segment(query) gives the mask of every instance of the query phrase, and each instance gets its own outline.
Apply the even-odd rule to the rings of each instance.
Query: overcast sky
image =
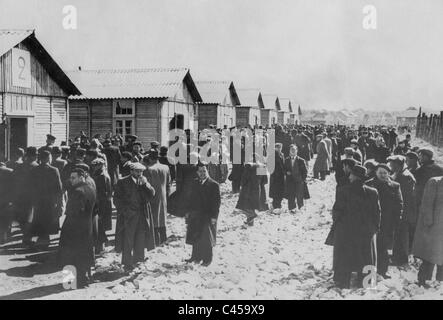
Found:
[[[38,37],[62,68],[73,69],[80,65],[85,69],[108,68],[170,67],[189,66],[194,80],[232,80],[238,88],[259,88],[264,92],[291,99],[304,108],[324,108],[328,109],[361,108],[377,110],[400,109],[419,105],[439,109],[443,104],[443,0],[193,0],[70,0],[0,0],[0,28],[35,28]],[[70,3],[78,8],[78,30],[64,30],[62,8]],[[366,30],[361,26],[365,15],[362,10],[369,3],[377,8],[377,30]]]

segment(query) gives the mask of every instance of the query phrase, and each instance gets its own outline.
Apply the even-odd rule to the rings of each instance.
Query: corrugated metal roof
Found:
[[[258,102],[260,94],[260,90],[258,89],[236,89],[238,95],[241,103],[241,106],[259,108],[259,102]]]
[[[67,71],[68,75],[82,92],[82,96],[72,96],[71,99],[106,99],[129,98],[165,98],[174,97],[180,89],[184,80],[192,94],[195,101],[201,101],[201,98],[189,73],[189,68],[147,68],[145,69],[122,69],[100,70],[85,70]]]
[[[233,86],[233,81],[196,81],[195,83],[202,98],[202,103],[212,104],[229,105],[238,105],[240,101],[231,101],[231,90],[235,90]],[[235,92],[232,93],[235,95]]]
[[[34,30],[14,30],[0,29],[0,56],[1,56],[7,52],[15,46],[34,33]]]
[[[262,97],[265,109],[279,110],[280,108],[277,95],[267,94],[263,94]]]

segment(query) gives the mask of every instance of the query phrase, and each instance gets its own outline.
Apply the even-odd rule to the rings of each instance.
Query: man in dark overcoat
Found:
[[[34,236],[38,236],[40,242],[43,247],[49,246],[49,236],[51,235],[58,234],[59,228],[59,219],[61,215],[61,211],[59,207],[62,202],[62,198],[63,194],[62,189],[62,185],[58,169],[50,165],[51,159],[50,151],[44,150],[39,153],[40,165],[31,170],[30,179],[32,186],[32,195],[33,215],[31,233]]]
[[[194,183],[188,209],[186,243],[193,246],[191,258],[187,262],[202,262],[204,266],[210,265],[213,258],[213,248],[216,242],[217,221],[221,202],[220,191],[218,183],[211,179],[209,176],[206,164],[199,163],[197,171],[198,179]]]
[[[300,130],[299,131],[298,129],[297,134],[294,138],[294,143],[296,144],[298,151],[298,156],[302,158],[306,161],[309,162],[311,158],[311,141],[307,135]]]
[[[419,156],[420,167],[416,170],[415,174],[416,182],[416,198],[417,210],[419,210],[421,203],[425,186],[428,181],[433,177],[443,176],[443,168],[435,163],[433,158],[434,154],[433,150],[428,148],[424,148],[419,151],[418,157]]]
[[[133,269],[136,264],[144,261],[144,248],[151,250],[155,248],[154,221],[149,202],[155,196],[155,190],[143,175],[143,171],[147,168],[140,163],[136,162],[131,164],[131,174],[118,181],[115,188],[114,201],[117,211],[118,219],[121,219],[120,228],[116,232],[116,246],[120,246],[122,250],[122,263],[125,269],[129,271]]]
[[[378,164],[376,168],[376,178],[367,181],[367,185],[374,188],[378,191],[380,201],[381,213],[380,231],[377,235],[377,271],[383,278],[388,279],[391,277],[387,274],[389,263],[389,251],[392,251],[397,230],[403,215],[403,199],[401,191],[400,184],[392,180],[389,175],[391,172],[389,166],[385,164]]]
[[[32,244],[32,236],[30,232],[32,217],[32,184],[30,180],[30,174],[33,169],[38,166],[37,159],[38,155],[36,147],[27,147],[25,154],[25,159],[22,165],[18,166],[14,172],[14,184],[13,188],[14,192],[13,197],[13,209],[16,220],[19,222],[23,235],[23,244],[27,246]]]
[[[366,174],[366,169],[360,165],[356,165],[352,169],[350,176],[350,183],[338,188],[336,200],[332,211],[335,228],[332,238],[333,250],[333,259],[334,281],[339,288],[350,288],[351,272],[357,272],[361,286],[364,275],[363,269],[367,266],[376,266],[376,234],[379,228],[380,220],[380,208],[377,190],[363,184]]]
[[[288,208],[291,212],[295,212],[296,206],[300,210],[304,204],[305,192],[307,173],[307,169],[305,160],[297,155],[297,149],[296,145],[291,145],[289,151],[289,157],[287,157],[285,161],[286,185],[286,197],[288,200]]]
[[[13,176],[13,169],[7,168],[6,163],[0,162],[0,223],[0,246],[7,241],[9,231],[12,220],[12,210],[13,190],[12,186]]]
[[[105,167],[105,161],[101,158],[97,158],[91,162],[92,170],[91,176],[94,180],[96,188],[96,197],[95,214],[97,215],[96,234],[94,234],[95,248],[96,254],[101,253],[104,249],[104,244],[108,241],[106,231],[112,230],[112,189],[111,180]]]
[[[282,143],[275,143],[275,165],[273,173],[271,173],[270,178],[270,184],[269,195],[273,200],[272,205],[274,210],[281,209],[281,202],[285,195],[285,169],[284,156],[282,152]]]
[[[393,250],[393,259],[394,264],[399,265],[407,264],[413,241],[417,219],[417,214],[415,196],[415,187],[416,181],[414,177],[406,167],[406,157],[399,155],[388,158],[393,173],[392,178],[395,182],[399,183],[403,199],[403,215],[397,230]]]
[[[96,196],[96,192],[85,180],[86,172],[79,168],[73,168],[69,178],[71,187],[72,188],[67,202],[66,211],[66,217],[61,230],[58,257],[60,266],[63,267],[70,265],[76,267],[77,283],[77,287],[82,289],[87,283],[87,274],[94,263],[92,223],[92,218]]]
[[[115,184],[116,184],[119,178],[119,171],[121,158],[121,154],[120,149],[116,146],[112,145],[110,140],[108,139],[104,141],[104,148],[102,152],[104,153],[107,159],[107,169],[111,182],[112,188],[114,188]]]

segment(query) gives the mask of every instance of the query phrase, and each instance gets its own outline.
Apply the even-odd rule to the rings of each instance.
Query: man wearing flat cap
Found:
[[[443,168],[436,164],[433,158],[434,154],[433,150],[429,148],[424,148],[419,150],[418,154],[419,158],[420,167],[416,170],[415,174],[416,182],[416,194],[417,210],[419,210],[421,203],[425,186],[429,179],[434,177],[443,176]]]
[[[365,185],[366,169],[359,165],[355,165],[352,169],[349,177],[350,183],[338,188],[336,199],[332,212],[333,218],[333,224],[329,235],[326,244],[333,245],[333,259],[334,281],[337,287],[342,288],[349,288],[352,272],[358,272],[359,287],[361,286],[365,275],[362,270],[367,266],[375,266],[376,262],[376,242],[375,237],[379,229],[380,219],[380,208],[377,190]]]
[[[78,148],[72,152],[73,154],[72,156],[73,158],[64,168],[61,174],[61,178],[63,186],[65,190],[69,189],[70,183],[70,174],[75,166],[79,164],[85,164],[86,150],[82,148]]]
[[[396,155],[388,158],[389,163],[392,170],[392,180],[399,183],[404,203],[403,216],[396,231],[395,241],[393,251],[393,263],[396,265],[403,265],[408,263],[408,258],[412,245],[417,219],[417,214],[415,196],[415,187],[416,181],[414,177],[406,167],[406,158],[400,155]]]
[[[133,151],[133,145],[135,141],[139,138],[135,135],[126,135],[125,138],[126,143],[122,146],[121,147],[121,153],[126,152],[124,151],[131,152]]]
[[[121,248],[122,252],[122,263],[127,271],[132,270],[138,262],[144,262],[144,252],[145,248],[151,250],[155,248],[154,221],[149,203],[155,195],[155,190],[143,175],[143,171],[147,168],[139,162],[131,164],[131,174],[118,181],[115,189],[114,198],[114,202],[117,209],[117,225],[120,225],[116,229],[116,248]]]
[[[363,157],[361,151],[360,152],[359,147],[358,140],[356,139],[352,139],[351,142],[351,146],[349,146],[353,149],[354,153],[353,158],[361,164],[362,163]]]
[[[405,155],[406,159],[406,165],[408,169],[414,176],[416,179],[416,170],[418,169],[419,165],[419,161],[418,154],[412,151],[410,151]]]
[[[377,235],[377,271],[383,278],[387,279],[391,277],[387,274],[389,263],[389,251],[393,250],[395,235],[403,215],[403,197],[401,191],[400,184],[392,180],[390,176],[391,170],[387,164],[381,163],[376,166],[376,178],[367,181],[367,185],[376,189],[378,193],[380,201],[381,213],[380,231]]]
[[[143,153],[142,152],[142,146],[141,142],[134,142],[132,148],[132,162],[142,162],[144,157]]]

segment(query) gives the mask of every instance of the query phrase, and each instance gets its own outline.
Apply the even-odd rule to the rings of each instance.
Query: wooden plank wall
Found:
[[[236,125],[239,126],[243,126],[241,127],[247,126],[250,122],[250,116],[251,108],[249,107],[237,107],[236,110]]]
[[[69,100],[69,137],[72,138],[79,136],[81,131],[84,131],[86,135],[90,135],[90,130],[89,123],[90,125],[89,108],[89,100]]]
[[[113,132],[113,103],[112,99],[108,99],[104,100],[90,100],[91,119],[90,126],[91,130],[90,135],[91,137],[97,134],[101,134],[103,135],[109,132]]]
[[[38,147],[45,145],[46,139],[46,135],[51,132],[51,102],[50,98],[46,97],[34,97],[34,109],[35,113],[34,124],[34,145]]]
[[[31,51],[31,88],[26,88],[16,87],[12,85],[12,50],[9,51],[0,57],[0,92],[7,92],[32,95],[43,96],[67,97],[67,95],[50,76],[42,65],[34,56]],[[30,51],[25,45],[21,43],[15,47],[17,48]]]
[[[199,131],[209,127],[211,124],[217,125],[217,116],[218,110],[217,105],[213,105],[199,104],[198,107],[198,112],[199,116],[198,127]]]
[[[151,141],[157,141],[161,142],[159,137],[160,127],[160,111],[161,105],[157,99],[137,99],[135,103],[136,113],[135,134],[139,137],[139,141],[142,142],[144,148],[149,148]]]

